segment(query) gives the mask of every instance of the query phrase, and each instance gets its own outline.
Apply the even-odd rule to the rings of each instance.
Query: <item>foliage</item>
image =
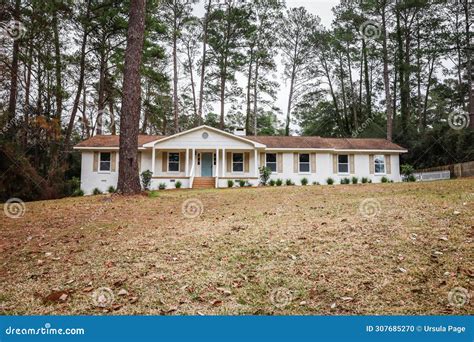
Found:
[[[108,189],[108,193],[109,193],[111,194],[116,192],[116,188],[113,186],[109,186]]]
[[[313,180],[312,185],[320,185],[320,183],[316,181],[314,181]]]
[[[388,183],[389,181],[389,179],[385,176],[384,175],[381,179],[381,183]]]
[[[178,180],[178,181],[175,182],[175,187],[176,189],[180,189],[182,186],[182,182]]]
[[[259,167],[260,180],[260,184],[264,186],[265,186],[270,178],[272,172],[270,168],[265,166],[260,166],[262,167]]]
[[[161,183],[159,183],[159,190],[165,190],[167,188],[167,184],[163,182]]]
[[[150,189],[151,183],[152,178],[153,174],[150,170],[146,170],[141,173],[141,177],[142,185],[143,188],[148,191]]]
[[[362,184],[368,183],[369,179],[366,177],[362,177],[361,179],[361,183],[364,183]]]
[[[95,189],[94,187],[92,194],[95,195],[99,195],[103,193],[100,189],[96,187]]]
[[[358,178],[354,176],[353,178],[352,176],[351,182],[352,180],[352,184],[357,184],[358,182]]]
[[[238,180],[238,183],[240,187],[245,187],[246,185],[246,181],[244,180]]]
[[[293,181],[290,179],[286,179],[285,183],[287,187],[288,186],[292,186],[295,185]]]
[[[283,182],[283,180],[279,178],[278,178],[275,183],[277,187],[278,186],[282,186]]]
[[[74,197],[79,197],[84,196],[84,191],[81,189],[76,189],[72,194],[71,196]]]
[[[334,184],[334,178],[333,180],[330,176],[329,178],[327,178],[326,182],[329,186],[330,185]]]
[[[228,181],[227,179],[227,185],[230,189],[231,188],[234,186],[234,181],[229,179]]]
[[[306,186],[308,184],[308,180],[305,176],[304,178],[302,178],[300,182],[301,182],[301,185]]]
[[[272,179],[268,182],[269,185],[273,187],[274,186],[276,185],[276,181]]]

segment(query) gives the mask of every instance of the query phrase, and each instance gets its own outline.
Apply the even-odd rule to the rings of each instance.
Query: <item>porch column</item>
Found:
[[[257,149],[254,149],[254,159],[255,171],[255,175],[258,179],[259,174],[258,165],[258,158],[257,160],[258,154]]]
[[[155,150],[155,145],[153,145],[152,150],[152,176],[155,176],[155,155],[156,157]]]
[[[185,167],[185,176],[188,177],[189,175],[189,149],[186,149]]]
[[[220,172],[219,167],[219,150],[217,147],[215,154],[216,152],[216,169],[215,173],[216,177],[215,187],[218,188],[219,170]]]
[[[223,159],[222,176],[225,177],[226,175],[226,149],[224,148],[222,149],[223,153]]]

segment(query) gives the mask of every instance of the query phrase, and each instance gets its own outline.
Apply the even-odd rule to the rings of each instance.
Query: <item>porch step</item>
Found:
[[[193,185],[193,189],[206,189],[215,188],[215,178],[213,177],[195,177],[194,180]]]

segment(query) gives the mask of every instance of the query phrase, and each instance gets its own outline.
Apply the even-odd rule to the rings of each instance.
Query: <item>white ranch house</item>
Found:
[[[301,178],[307,178],[310,184],[314,181],[324,185],[330,176],[338,184],[341,178],[366,177],[376,184],[384,176],[396,182],[401,181],[399,166],[399,156],[407,150],[384,139],[358,139],[310,137],[264,136],[245,136],[245,131],[239,130],[233,134],[207,126],[201,126],[170,136],[159,136],[139,135],[139,167],[140,173],[149,169],[153,174],[151,188],[156,190],[160,183],[165,183],[170,190],[179,179],[183,188],[194,188],[211,187],[222,188],[227,187],[228,180],[244,180],[253,186],[259,185],[259,167],[264,165],[272,169],[271,179],[290,179],[297,185],[301,184]],[[119,136],[97,135],[73,147],[82,153],[81,178],[81,187],[85,194],[91,194],[95,187],[104,192],[111,186],[117,187],[118,175]]]

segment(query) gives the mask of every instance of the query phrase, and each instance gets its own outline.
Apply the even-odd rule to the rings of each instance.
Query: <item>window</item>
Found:
[[[266,167],[270,168],[272,172],[277,172],[277,155],[273,153],[269,154],[266,154]]]
[[[310,155],[308,154],[299,154],[299,171],[302,172],[310,172]]]
[[[348,155],[338,155],[338,173],[349,173],[349,159]]]
[[[168,171],[171,172],[179,172],[179,153],[168,153]]]
[[[101,152],[100,155],[99,171],[110,171],[111,169],[111,154],[110,152],[104,153]]]
[[[377,155],[375,156],[374,157],[375,169],[375,173],[377,174],[381,174],[385,173],[385,157],[382,155]]]
[[[243,172],[244,164],[244,157],[243,153],[233,153],[232,158],[232,171],[235,172]]]

